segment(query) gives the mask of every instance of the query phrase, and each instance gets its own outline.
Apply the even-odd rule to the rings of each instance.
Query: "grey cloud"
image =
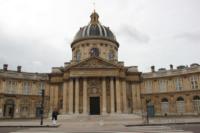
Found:
[[[186,40],[187,41],[200,42],[200,31],[196,31],[194,32],[187,32],[179,34],[174,36],[174,38],[179,40],[180,39]]]
[[[120,29],[119,29],[117,33],[119,37],[120,36],[129,40],[138,42],[139,43],[148,43],[150,41],[150,37],[146,34],[141,32],[137,29],[134,27],[126,25],[122,25]]]
[[[9,69],[15,70],[18,65],[22,66],[23,71],[36,72],[49,72],[54,65],[56,66],[62,64],[63,64],[64,60],[62,53],[65,53],[60,51],[60,49],[56,49],[51,47],[51,45],[47,45],[42,42],[40,37],[39,39],[35,38],[31,39],[27,38],[13,38],[9,36],[2,33],[0,33],[0,68],[1,70],[3,64],[5,64],[5,63],[9,65]],[[56,55],[54,54],[57,53]]]

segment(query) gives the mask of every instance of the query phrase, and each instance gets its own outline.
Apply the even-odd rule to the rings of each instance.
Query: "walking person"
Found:
[[[52,112],[52,120],[54,127],[57,123],[55,122],[57,121],[57,117],[59,113],[58,113],[57,109],[53,109],[55,110]]]

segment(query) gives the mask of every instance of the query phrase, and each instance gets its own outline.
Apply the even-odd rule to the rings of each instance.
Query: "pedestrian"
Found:
[[[57,117],[59,113],[58,113],[57,109],[53,109],[55,110],[52,112],[52,121],[53,125],[56,125]]]

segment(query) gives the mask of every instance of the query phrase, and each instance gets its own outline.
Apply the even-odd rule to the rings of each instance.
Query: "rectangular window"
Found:
[[[182,79],[178,78],[175,79],[176,91],[181,91],[183,88],[182,84],[182,82],[183,84]]]
[[[42,90],[45,90],[45,82],[40,82],[39,85],[38,95],[42,95]]]
[[[199,89],[198,82],[198,76],[192,76],[191,78],[190,76],[191,88],[194,90]]]
[[[152,81],[146,81],[145,83],[145,87],[146,93],[152,93]]]
[[[17,87],[17,81],[9,80],[6,82],[6,93],[11,94],[15,94]]]
[[[23,94],[26,95],[30,95],[31,90],[32,86],[31,82],[27,81],[26,80],[23,84]]]
[[[167,90],[167,81],[165,80],[159,80],[159,88],[160,92],[166,92]]]

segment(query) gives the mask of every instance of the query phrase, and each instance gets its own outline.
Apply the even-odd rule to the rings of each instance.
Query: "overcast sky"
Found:
[[[96,0],[96,10],[100,17],[100,21],[103,25],[108,26],[114,33],[120,45],[118,57],[120,61],[124,61],[126,66],[138,66],[139,70],[145,72],[150,70],[150,65],[155,65],[157,69],[163,67],[169,68],[169,64],[173,64],[174,66],[183,65],[189,65],[192,63],[200,63],[200,0]],[[52,67],[58,67],[71,60],[71,51],[70,44],[73,40],[73,38],[80,27],[87,25],[90,20],[89,17],[93,10],[93,0],[0,0],[0,61],[1,69],[4,63],[9,64],[9,69],[14,69],[15,71],[18,64],[22,66],[23,71],[34,72],[50,72]]]

